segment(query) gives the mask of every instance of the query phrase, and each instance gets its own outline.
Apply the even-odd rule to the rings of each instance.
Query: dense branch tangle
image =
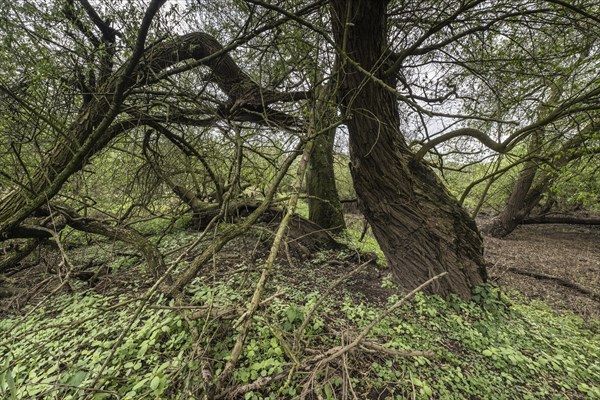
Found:
[[[270,272],[274,271],[280,245],[287,246],[284,240],[297,201],[311,145],[326,154],[313,158],[311,177],[324,171],[330,179],[326,189],[335,194],[331,155],[337,127],[344,124],[349,136],[350,167],[359,203],[400,286],[412,294],[422,289],[443,295],[456,294],[469,299],[472,288],[486,281],[482,238],[475,223],[438,178],[424,156],[437,145],[458,138],[471,138],[500,153],[517,152],[519,143],[545,129],[569,134],[574,139],[532,140],[532,149],[553,147],[541,157],[531,154],[522,163],[560,167],[578,155],[587,136],[574,137],[570,128],[582,126],[586,136],[596,130],[599,89],[591,71],[570,82],[569,95],[548,102],[544,88],[560,86],[551,76],[564,73],[564,63],[540,65],[562,52],[533,53],[522,43],[547,20],[557,24],[586,21],[590,14],[577,8],[563,18],[561,1],[474,1],[449,3],[340,0],[289,3],[254,0],[226,4],[236,9],[198,28],[187,21],[165,31],[168,19],[153,24],[165,0],[153,0],[137,22],[114,28],[87,0],[67,1],[65,12],[74,53],[87,46],[86,54],[76,59],[71,85],[77,89],[64,119],[42,109],[16,81],[0,81],[4,102],[38,123],[57,144],[41,150],[29,160],[7,146],[16,160],[14,177],[7,173],[12,190],[3,190],[0,202],[0,231],[3,239],[37,236],[55,238],[64,226],[133,244],[159,281],[144,298],[145,302],[157,289],[183,303],[186,288],[229,241],[247,232],[270,208],[279,192],[293,192],[276,238],[247,313],[240,319],[242,328],[221,376],[207,383],[220,391],[206,396],[242,395],[242,390],[229,392],[232,374],[242,354]],[[176,267],[188,251],[168,265],[155,244],[130,227],[133,204],[122,204],[128,210],[105,223],[80,214],[75,205],[88,208],[87,192],[69,187],[77,172],[90,165],[81,175],[113,168],[128,168],[119,162],[128,157],[136,160],[142,184],[159,182],[140,197],[154,198],[174,218],[174,209],[190,208],[195,215],[206,213],[197,227],[204,230],[188,249],[214,233],[192,260]],[[342,358],[363,343],[373,327],[386,316],[385,312],[347,344],[311,360],[315,378],[324,365]],[[242,171],[254,156],[265,162],[254,169],[263,194],[251,203],[237,197],[246,185]],[[208,19],[212,1],[193,3],[189,11]],[[285,189],[280,188],[301,153],[297,180]],[[407,141],[424,132],[428,139],[415,154]],[[308,195],[328,197],[324,189],[311,187]],[[546,102],[548,108],[534,116],[530,109]],[[501,52],[516,48],[524,50],[516,58]],[[115,344],[102,364],[106,368],[117,348]],[[503,81],[503,74],[522,77],[514,83]],[[39,219],[30,216],[45,206],[48,212]],[[241,219],[226,218],[246,206]],[[342,228],[344,219],[330,223],[329,229]],[[102,387],[102,376],[98,372],[92,386]],[[555,174],[550,169],[541,176],[552,180]],[[498,53],[487,53],[491,45],[499,47]],[[227,149],[214,152],[213,142]],[[215,204],[203,200],[214,193]],[[62,194],[68,206],[55,201]],[[237,222],[215,228],[220,221]],[[499,162],[494,174],[505,172]],[[139,203],[150,209],[147,198]],[[301,351],[300,339],[293,350]],[[399,308],[404,299],[387,311]],[[525,121],[514,128],[515,119]],[[167,274],[180,267],[178,275]]]
[[[95,88],[88,84],[79,86],[94,89],[93,96],[83,98],[74,120],[58,133],[63,138],[47,157],[49,161],[34,170],[27,186],[15,187],[0,202],[0,232],[6,236],[30,215],[59,192],[66,181],[117,136],[150,128],[168,138],[179,150],[197,156],[213,184],[220,204],[225,188],[200,153],[191,149],[188,141],[174,133],[201,127],[214,128],[218,122],[235,129],[240,123],[270,127],[280,131],[290,127],[306,130],[306,111],[286,107],[313,99],[311,89],[331,79],[335,101],[350,135],[350,153],[355,186],[363,208],[399,280],[410,290],[431,276],[453,270],[431,288],[440,293],[457,292],[468,298],[472,286],[485,280],[480,239],[476,226],[450,195],[422,159],[435,146],[456,137],[473,137],[499,153],[510,150],[534,131],[570,117],[579,121],[581,115],[597,110],[598,84],[583,86],[539,119],[495,141],[486,132],[492,125],[508,125],[502,117],[511,116],[511,105],[501,105],[498,113],[470,101],[471,91],[461,88],[476,80],[475,90],[489,85],[491,94],[497,95],[503,82],[492,82],[489,76],[506,68],[503,60],[498,61],[498,71],[485,71],[482,60],[467,51],[473,43],[485,43],[486,35],[493,33],[492,39],[500,44],[500,37],[523,34],[536,29],[549,15],[561,24],[561,8],[555,9],[542,2],[533,6],[526,2],[493,3],[478,1],[428,8],[416,3],[405,3],[399,8],[392,2],[329,1],[329,19],[315,19],[313,11],[324,10],[324,2],[311,3],[295,10],[255,0],[237,34],[224,46],[208,32],[195,32],[178,35],[164,34],[156,27],[156,41],[148,45],[151,23],[165,1],[153,1],[147,8],[126,61],[114,70],[118,57],[111,47],[124,34],[114,29],[85,1],[81,1],[84,14],[74,12],[77,4],[71,1],[66,16],[82,37],[98,50],[100,42],[111,48],[103,54],[101,73]],[[298,43],[303,43],[302,34],[319,39],[315,59],[303,73],[311,79],[274,73],[273,85],[266,84],[260,64],[255,71],[244,71],[229,53],[271,32],[275,43],[280,34],[278,29],[297,29]],[[459,128],[433,138],[414,155],[404,137],[420,131],[435,116],[438,123]],[[428,67],[437,72],[452,72],[452,78],[427,89],[430,80],[420,77]],[[264,10],[264,21],[253,27],[256,10]],[[456,113],[446,110],[458,105],[470,112]],[[288,90],[274,90],[287,77]],[[274,70],[287,62],[285,55],[273,65]],[[529,104],[514,106],[515,115]],[[185,75],[194,73],[194,80],[186,81]],[[537,94],[534,84],[529,94]],[[502,104],[507,96],[497,96]],[[581,11],[576,15],[587,21]],[[474,126],[466,127],[468,119]]]
[[[55,148],[50,158],[51,165],[36,170],[31,190],[36,196],[28,198],[19,190],[15,190],[4,198],[0,206],[0,232],[5,232],[15,227],[33,211],[58,192],[65,181],[83,166],[83,161],[100,150],[126,127],[135,128],[135,120],[114,123],[128,90],[146,81],[147,77],[157,75],[162,71],[187,59],[200,60],[205,65],[212,69],[215,83],[229,96],[227,106],[222,112],[234,120],[236,115],[248,118],[248,111],[252,112],[253,120],[262,114],[269,119],[267,105],[278,102],[295,101],[308,98],[307,92],[293,93],[282,93],[274,91],[264,90],[256,84],[241,70],[229,56],[221,53],[222,47],[210,35],[203,33],[192,33],[152,46],[149,50],[131,58],[124,67],[116,71],[100,90],[104,95],[97,96],[85,106],[74,123],[72,123],[65,135],[81,145],[73,149],[72,143],[62,143]]]

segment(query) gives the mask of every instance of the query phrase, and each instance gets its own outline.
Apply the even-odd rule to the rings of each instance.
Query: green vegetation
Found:
[[[567,313],[558,314],[541,303],[530,303],[515,293],[502,293],[488,286],[476,288],[473,302],[417,294],[414,300],[386,317],[372,329],[363,345],[325,367],[314,362],[315,355],[349,342],[388,307],[400,299],[401,294],[385,276],[378,284],[389,295],[383,304],[370,301],[364,293],[343,284],[319,306],[304,330],[300,347],[294,346],[294,335],[317,300],[333,282],[321,273],[329,260],[345,255],[327,252],[316,254],[297,268],[305,271],[302,285],[292,284],[295,272],[282,264],[266,297],[280,293],[257,314],[241,358],[233,375],[232,390],[254,383],[258,387],[243,394],[246,399],[275,399],[299,396],[308,385],[326,399],[332,399],[346,387],[360,398],[466,398],[473,396],[486,399],[593,398],[600,396],[600,338],[598,321],[587,322]],[[205,385],[215,379],[229,356],[237,330],[235,322],[243,312],[258,275],[257,266],[243,262],[229,266],[228,273],[198,277],[188,288],[189,302],[184,310],[178,309],[173,301],[156,296],[146,303],[133,293],[102,295],[81,285],[73,293],[53,297],[34,310],[30,305],[25,316],[7,316],[0,321],[0,397],[8,399],[79,399],[88,395],[94,399],[124,398],[186,399],[203,397]],[[164,238],[164,249],[174,248],[190,239],[190,232],[178,231]],[[433,350],[433,356],[402,356],[397,352]],[[222,318],[213,317],[219,311]]]
[[[600,225],[600,167],[600,26],[598,0],[556,1],[467,1],[411,0],[180,1],[0,0],[0,400],[9,399],[392,399],[600,399],[598,276],[600,231],[586,225]],[[529,301],[541,297],[556,309]]]

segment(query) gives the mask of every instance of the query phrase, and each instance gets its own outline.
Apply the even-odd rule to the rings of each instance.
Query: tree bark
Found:
[[[543,132],[535,132],[528,146],[527,152],[531,159],[525,163],[519,174],[507,203],[501,213],[481,229],[486,233],[494,237],[506,237],[519,225],[526,222],[534,208],[539,204],[543,196],[547,192],[558,175],[558,171],[566,166],[572,161],[587,153],[578,150],[598,127],[591,123],[584,129],[562,144],[558,150],[552,155],[546,163],[551,165],[551,168],[541,168],[539,161],[532,160],[534,155],[539,154],[537,160],[541,159],[541,153],[542,141],[544,137]]]
[[[307,174],[307,188],[309,212],[309,220],[324,229],[334,232],[339,232],[345,228],[342,205],[339,198],[336,185],[334,171],[333,147],[334,143],[336,127],[328,129],[322,134],[315,139],[314,147],[311,154]]]
[[[537,190],[531,190],[539,167],[539,162],[533,156],[540,153],[544,135],[543,131],[539,130],[533,133],[527,147],[527,155],[532,158],[525,162],[516,180],[506,205],[500,214],[493,219],[488,225],[483,228],[483,231],[494,237],[504,237],[511,233],[531,212],[541,199],[543,191]]]
[[[430,278],[444,272],[449,273],[429,288],[429,292],[445,295],[455,293],[464,298],[470,298],[472,288],[486,281],[486,272],[483,260],[483,244],[475,223],[443,186],[432,170],[420,161],[412,161],[413,157],[400,130],[400,119],[396,97],[390,88],[395,88],[395,82],[383,72],[386,68],[387,32],[385,10],[388,2],[383,0],[362,1],[331,0],[334,37],[339,49],[345,49],[347,56],[339,53],[340,73],[339,104],[346,119],[350,140],[351,170],[356,191],[364,214],[399,284],[406,290],[412,290]]]

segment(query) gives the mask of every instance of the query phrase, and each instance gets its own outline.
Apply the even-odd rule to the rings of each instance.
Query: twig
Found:
[[[301,325],[296,332],[294,336],[294,349],[297,350],[299,346],[299,342],[304,331],[306,327],[312,318],[315,312],[318,308],[323,302],[333,291],[338,285],[362,270],[368,265],[372,262],[372,260],[368,260],[334,282],[328,289],[324,294],[322,294],[305,316],[304,320]]]
[[[285,293],[286,292],[280,291],[260,302],[259,307],[263,307],[274,300],[275,298],[279,297]],[[234,327],[240,325],[244,320],[248,318],[249,310],[246,310],[239,318],[234,325]]]
[[[418,292],[438,279],[446,275],[448,272],[444,272],[433,277],[414,289],[393,305],[368,325],[363,330],[350,344],[341,348],[321,362],[321,364],[325,364],[344,354],[355,347],[360,344],[373,328],[394,311],[403,305],[408,300],[414,296]]]
[[[118,348],[123,342],[125,338],[145,308],[147,303],[153,295],[170,275],[177,265],[176,263],[173,263],[165,272],[146,293],[141,299],[141,303],[130,320],[128,324],[118,337],[110,350],[108,355],[103,362],[89,386],[94,389],[100,389],[102,384],[100,380],[101,377],[108,364],[116,352]]]
[[[359,346],[369,352],[373,352],[384,353],[396,357],[415,357],[419,356],[427,358],[433,358],[435,355],[432,350],[423,351],[405,350],[398,350],[386,347],[372,341],[363,341]]]
[[[254,292],[244,321],[235,343],[230,357],[219,377],[216,384],[217,394],[221,389],[225,381],[229,378],[242,352],[243,346],[252,324],[252,317],[260,304],[260,299],[263,293],[267,280],[274,265],[289,224],[295,211],[297,201],[312,148],[313,140],[311,139],[306,145],[300,162],[297,171],[296,179],[294,185],[294,192],[289,201],[287,211],[280,224],[272,244],[269,256],[266,262]]]

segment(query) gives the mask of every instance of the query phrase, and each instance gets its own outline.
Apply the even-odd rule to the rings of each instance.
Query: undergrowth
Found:
[[[255,317],[253,328],[233,377],[233,386],[245,385],[267,377],[285,376],[243,396],[247,399],[297,398],[307,385],[325,399],[339,398],[343,390],[352,390],[358,398],[410,398],[475,399],[600,398],[600,366],[598,359],[600,344],[597,328],[572,315],[559,315],[540,303],[527,304],[515,295],[507,296],[487,287],[479,291],[479,302],[466,302],[455,298],[447,300],[434,296],[417,295],[414,301],[385,319],[373,329],[368,339],[392,350],[433,350],[434,357],[398,357],[386,352],[359,348],[341,362],[319,372],[308,382],[307,373],[298,373],[304,357],[340,344],[341,337],[357,333],[382,312],[381,307],[369,304],[346,292],[341,301],[331,300],[323,303],[304,332],[302,346],[311,350],[310,354],[294,348],[291,338],[318,297],[318,293],[288,287],[286,295],[275,299]],[[8,399],[95,399],[179,399],[202,398],[205,382],[217,376],[229,356],[237,328],[232,323],[239,314],[233,313],[232,318],[192,317],[194,310],[175,310],[172,303],[160,298],[153,299],[129,328],[139,303],[126,297],[104,296],[88,291],[56,297],[26,317],[10,316],[0,321],[0,397]],[[238,279],[209,284],[197,279],[190,289],[191,302],[204,310],[235,310],[246,302],[250,287],[240,288]],[[125,330],[127,334],[120,344],[115,340]],[[389,297],[389,305],[398,300],[399,294]],[[115,353],[107,358],[115,345]]]
[[[347,252],[323,251],[293,265],[283,256],[264,298],[270,299],[254,317],[251,331],[230,381],[223,391],[231,398],[260,399],[310,398],[395,399],[583,399],[600,398],[600,320],[585,321],[569,313],[558,313],[542,303],[529,301],[515,293],[503,293],[489,285],[476,288],[471,302],[417,294],[414,299],[379,322],[359,346],[323,366],[320,362],[330,349],[347,345],[402,296],[387,274],[375,280],[375,271],[364,271],[363,279],[371,280],[368,292],[361,291],[357,275],[341,284],[330,296],[322,298],[332,281],[352,270]],[[192,399],[211,398],[210,390],[229,358],[239,329],[238,319],[244,312],[260,272],[261,254],[232,261],[238,253],[225,254],[221,260],[230,260],[226,267],[216,258],[207,271],[186,288],[187,304],[182,308],[159,295],[142,302],[144,275],[141,260],[106,242],[86,247],[82,239],[71,255],[79,265],[102,258],[115,274],[130,280],[124,287],[100,292],[81,283],[71,285],[75,292],[58,294],[35,308],[24,308],[20,315],[5,315],[0,321],[0,399]],[[160,250],[171,253],[192,240],[194,234],[177,228],[172,234],[160,236]],[[356,242],[357,231],[350,229],[345,239],[352,250],[380,252],[368,234],[364,243]],[[320,299],[320,303],[297,341],[299,328]],[[247,247],[256,248],[255,239],[247,238]],[[231,246],[237,253],[245,246]],[[416,356],[402,353],[415,350]]]

